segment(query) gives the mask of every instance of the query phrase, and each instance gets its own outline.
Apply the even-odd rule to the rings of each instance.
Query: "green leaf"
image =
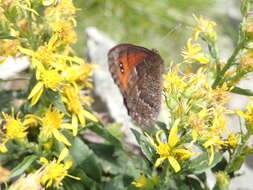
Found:
[[[50,102],[58,109],[62,112],[69,116],[70,116],[65,107],[64,102],[63,104],[61,96],[59,92],[55,92],[49,89],[46,89],[46,94],[49,99]]]
[[[63,180],[63,186],[65,190],[84,190],[85,188],[84,186],[80,181],[72,179],[66,178]]]
[[[233,163],[232,167],[229,167],[231,168],[227,171],[228,173],[239,170],[244,162],[246,157],[244,156],[246,155],[239,155],[241,156],[237,157]]]
[[[96,182],[92,179],[86,175],[86,174],[82,169],[78,168],[75,170],[74,169],[73,175],[77,177],[80,177],[80,180],[84,185],[85,186],[88,188],[88,187],[95,186],[96,184]]]
[[[135,180],[131,177],[126,175],[118,175],[120,176],[116,176],[109,181],[105,184],[104,190],[113,190],[111,189],[123,190],[130,186],[132,181]]]
[[[97,162],[95,154],[91,151],[87,145],[78,137],[75,137],[73,141],[71,143],[72,145],[70,149],[70,153],[73,158],[73,159],[75,166],[73,167],[80,167],[87,175],[88,176],[98,182],[100,182],[102,173],[100,164]]]
[[[0,36],[0,39],[17,39],[17,37],[13,36]]]
[[[106,140],[117,147],[122,149],[123,148],[121,142],[106,129],[103,125],[96,123],[90,123],[88,126],[90,130],[94,132],[105,139]]]
[[[207,153],[202,153],[201,155],[194,159],[190,161],[189,168],[193,174],[199,174],[213,167],[222,160],[223,154],[218,152],[214,154],[214,158],[213,162],[209,165],[208,163],[209,161],[209,157]]]
[[[11,173],[10,178],[12,178],[16,177],[20,175],[28,168],[29,168],[32,163],[36,160],[37,156],[33,155],[31,155],[26,157],[25,157],[23,161],[12,170]]]
[[[234,87],[231,91],[231,92],[242,95],[249,96],[253,96],[253,91],[249,89],[245,89],[238,87]]]
[[[23,42],[27,42],[27,39],[13,36],[0,36],[0,39],[8,39],[13,40],[17,39]]]
[[[136,130],[135,129],[131,129],[143,153],[149,161],[153,163],[155,160],[156,154],[154,150],[151,146],[149,142],[148,142],[146,137]]]

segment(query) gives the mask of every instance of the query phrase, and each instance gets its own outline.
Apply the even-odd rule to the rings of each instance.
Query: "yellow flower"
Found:
[[[248,103],[246,107],[247,109],[247,111],[244,111],[244,112],[240,110],[237,110],[236,112],[239,116],[243,117],[246,121],[246,125],[249,130],[253,130],[253,103],[251,102],[249,103]]]
[[[193,38],[196,40],[199,36],[201,34],[202,34],[208,39],[212,41],[214,41],[216,40],[216,36],[217,36],[215,31],[214,28],[216,25],[216,23],[207,19],[204,18],[200,16],[199,18],[194,15],[193,16],[197,23],[197,25],[194,30]]]
[[[76,11],[76,9],[72,1],[73,0],[60,0],[59,2],[58,0],[57,6],[53,7],[49,7],[45,10],[45,14],[46,18],[52,18],[56,19],[60,17],[67,16],[69,16],[66,18],[68,18],[74,15]]]
[[[39,170],[38,170],[34,173],[32,173],[28,175],[24,175],[22,176],[9,187],[8,190],[43,190],[43,188],[40,182],[41,176],[42,178],[42,173],[41,169]]]
[[[246,53],[241,56],[240,62],[239,66],[241,70],[245,72],[252,71],[253,69],[253,52],[252,50],[248,50]]]
[[[187,43],[187,48],[183,48],[182,52],[182,56],[183,56],[185,62],[192,63],[196,62],[200,63],[205,64],[209,62],[209,60],[208,56],[204,53],[202,52],[202,48],[200,44],[197,43],[193,44],[191,43],[192,39],[189,39]]]
[[[85,126],[85,118],[87,118],[95,122],[98,122],[97,118],[94,116],[88,111],[84,109],[82,105],[80,100],[79,89],[75,88],[71,86],[67,86],[64,90],[63,102],[67,104],[68,109],[72,114],[72,125],[76,127],[77,129],[78,125],[78,119],[83,127]]]
[[[84,86],[90,88],[92,87],[92,82],[91,84],[90,80],[89,80],[93,72],[93,69],[91,68],[95,67],[91,64],[83,64],[79,65],[75,64],[74,66],[74,64],[68,67],[63,71],[62,76],[68,81],[74,85],[76,85],[75,82],[82,84],[82,86]]]
[[[212,164],[212,163],[214,159],[214,155],[215,151],[217,151],[222,147],[220,146],[225,145],[225,141],[224,141],[218,136],[209,136],[206,142],[203,144],[204,148],[208,149],[208,150],[210,154],[209,163],[208,163],[209,165]]]
[[[0,39],[0,56],[5,56],[3,57],[11,56],[15,56],[17,52],[18,48],[19,44],[20,46],[20,41],[18,40],[1,39]]]
[[[150,143],[155,149],[157,153],[160,157],[156,160],[155,165],[156,167],[160,165],[161,165],[161,163],[167,159],[174,170],[176,172],[180,171],[181,169],[179,162],[181,160],[187,159],[194,155],[195,154],[186,149],[182,146],[179,146],[178,144],[180,140],[178,136],[177,137],[177,132],[178,128],[177,125],[173,125],[173,126],[170,131],[168,138],[167,143],[162,142],[160,139],[160,134],[164,131],[160,130],[156,133],[156,137],[157,145],[154,141],[146,132],[146,135]]]
[[[133,182],[132,183],[133,185],[139,188],[144,188],[148,183],[148,179],[142,172],[140,176],[141,177],[139,177]]]
[[[14,115],[14,111],[12,111],[12,115],[9,115],[5,113],[2,113],[4,119],[4,123],[3,128],[0,134],[1,134],[2,137],[1,138],[0,151],[2,152],[6,152],[7,150],[6,146],[5,145],[9,140],[16,139],[22,139],[26,138],[26,131],[28,127],[25,126],[25,121],[23,122],[19,119],[19,115],[18,113],[15,119]]]
[[[219,171],[215,173],[216,181],[216,182],[219,186],[223,187],[227,187],[225,189],[229,186],[230,182],[230,178],[228,174],[224,171]],[[224,188],[220,188],[222,189]]]
[[[142,172],[140,175],[140,176],[131,183],[132,184],[136,187],[139,188],[150,189],[154,189],[154,188],[159,182],[159,178],[156,176],[154,176],[150,179],[146,177]]]
[[[79,180],[81,179],[68,174],[68,169],[71,168],[72,164],[72,162],[73,161],[69,160],[64,163],[61,162],[67,157],[67,156],[69,152],[67,148],[64,148],[60,154],[57,160],[55,158],[53,161],[49,161],[45,158],[43,156],[40,160],[43,164],[42,168],[43,172],[43,174],[41,178],[41,183],[47,186],[48,187],[53,186],[59,189],[62,184],[62,182],[61,181],[67,176],[74,179]]]
[[[224,84],[220,87],[214,89],[210,89],[207,95],[209,100],[215,105],[223,105],[227,103],[230,97],[230,92],[233,88],[234,87],[229,87],[228,88],[227,83],[222,83]]]
[[[175,68],[171,68],[167,73],[163,75],[164,80],[165,79],[163,83],[164,88],[169,91],[177,90],[182,89],[183,91],[187,85],[185,81],[185,77],[179,75],[177,69],[178,69],[176,66]]]
[[[0,167],[0,184],[8,182],[10,178],[9,177],[11,173],[9,169],[8,171],[8,169],[1,166]]]
[[[37,77],[38,80],[40,80],[33,88],[28,97],[28,99],[31,99],[31,105],[35,105],[38,101],[45,88],[49,88],[54,91],[59,90],[59,89],[63,82],[63,78],[59,73],[57,70],[47,70],[43,69],[38,71],[39,73]]]
[[[63,120],[64,114],[59,112],[57,109],[52,109],[51,106],[45,114],[44,117],[40,118],[41,124],[40,136],[43,138],[46,138],[46,140],[49,138],[53,137],[57,139],[59,141],[69,146],[71,145],[67,138],[60,132],[60,130],[65,129],[71,129],[75,135],[77,132],[77,128],[69,124],[65,123],[63,123]]]
[[[239,144],[239,139],[240,139],[238,134],[237,134],[233,132],[229,134],[227,138],[226,142],[229,146],[234,148],[235,147]]]
[[[64,43],[71,44],[76,42],[77,40],[77,36],[75,30],[74,32],[74,27],[71,21],[64,19],[60,20],[57,20],[54,22],[50,24],[54,32],[58,35],[60,40]]]
[[[66,64],[67,61],[71,63],[74,62],[81,64],[85,63],[84,62],[83,59],[76,57],[72,57],[64,54],[68,53],[70,52],[63,52],[61,55],[59,51],[57,54],[57,47],[62,44],[61,40],[57,34],[54,34],[49,40],[47,44],[42,46],[39,46],[37,50],[35,51],[19,46],[18,49],[20,52],[31,57],[31,62],[33,67],[39,69],[39,71],[45,69],[51,69],[53,68],[58,71],[62,71],[66,69],[67,65]]]
[[[247,22],[245,26],[245,28],[246,32],[251,33],[253,33],[253,22],[251,21],[252,22]]]
[[[246,107],[248,109],[246,110],[248,111],[244,112],[240,110],[236,110],[238,111],[236,113],[240,116],[246,119],[247,121],[252,122],[253,122],[253,104],[252,103],[248,103]]]
[[[194,141],[197,140],[198,136],[201,136],[205,134],[206,132],[207,126],[206,121],[207,123],[207,118],[209,115],[209,110],[207,109],[202,109],[200,112],[196,113],[190,113],[189,120],[186,122],[191,125],[192,129],[192,137]]]

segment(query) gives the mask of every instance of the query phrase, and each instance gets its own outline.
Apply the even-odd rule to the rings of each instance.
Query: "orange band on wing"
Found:
[[[120,83],[124,90],[126,90],[127,89],[128,81],[129,76],[133,68],[135,68],[136,65],[144,61],[144,59],[149,55],[144,52],[124,52],[120,57],[120,63],[124,64],[123,65],[123,72],[120,71],[120,66],[118,67],[117,72],[118,78],[119,76]]]

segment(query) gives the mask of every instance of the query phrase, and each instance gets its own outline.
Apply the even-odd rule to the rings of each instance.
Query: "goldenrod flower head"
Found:
[[[59,87],[62,83],[64,79],[63,78],[59,73],[57,70],[51,69],[53,70],[43,70],[40,74],[39,78],[43,84],[44,84],[46,88],[49,88],[55,91],[55,90],[59,89]]]
[[[34,173],[32,173],[28,175],[24,175],[22,176],[7,189],[9,190],[43,190],[43,188],[41,184],[40,180],[42,176],[42,171],[40,170],[38,170]]]
[[[80,83],[84,83],[82,84],[86,87],[92,87],[92,84],[89,84],[89,80],[88,80],[91,76],[93,72],[92,67],[93,69],[93,65],[89,64],[83,64],[79,65],[75,64],[76,65],[72,64],[74,65],[69,66],[63,71],[62,75],[65,79],[71,83],[77,82]]]
[[[24,18],[22,19],[18,22],[18,25],[22,32],[27,32],[28,30],[28,23],[29,25],[28,19]]]
[[[59,73],[58,71],[53,69],[49,70],[43,69],[39,69],[37,70],[38,74],[37,79],[40,80],[33,88],[28,97],[28,99],[32,99],[31,101],[31,105],[35,105],[38,101],[40,97],[43,92],[45,87],[48,88],[49,88],[54,91],[59,90],[61,85],[63,84],[63,78]]]
[[[213,21],[209,21],[211,20],[206,19],[201,16],[199,18],[194,15],[193,16],[194,18],[197,23],[197,25],[194,30],[193,38],[196,40],[199,36],[201,34],[205,35],[203,36],[205,37],[209,40],[214,41],[216,40],[216,36],[217,36],[215,31],[214,28],[216,25],[217,24]]]
[[[237,110],[236,112],[239,116],[243,117],[246,121],[246,125],[248,129],[252,131],[253,129],[253,103],[251,102],[249,103],[248,103],[246,107],[247,111]]]
[[[71,44],[76,42],[77,40],[77,36],[75,30],[74,32],[74,28],[73,23],[68,20],[65,20],[61,19],[63,20],[58,20],[52,23],[51,24],[52,30],[59,36],[60,40],[64,43]]]
[[[167,142],[165,144],[164,142],[160,140],[160,134],[164,132],[161,130],[159,130],[156,134],[156,139],[157,143],[155,143],[153,139],[146,133],[146,137],[147,136],[149,141],[151,144],[155,149],[157,153],[158,155],[159,153],[160,158],[157,159],[155,165],[156,167],[160,165],[161,163],[167,159],[174,170],[176,172],[180,171],[181,169],[181,167],[178,161],[182,160],[187,159],[194,155],[194,153],[193,153],[179,145],[178,144],[180,140],[178,136],[177,137],[177,132],[178,128],[177,125],[173,125],[173,126],[170,131]]]
[[[212,164],[212,163],[214,159],[214,155],[215,151],[217,151],[223,146],[221,145],[225,145],[226,142],[222,140],[219,136],[213,136],[211,135],[206,137],[207,139],[205,143],[203,144],[204,148],[206,148],[209,152],[210,156],[209,161],[209,165]]]
[[[163,83],[164,88],[169,91],[182,89],[183,90],[186,86],[187,85],[185,81],[184,82],[185,78],[185,77],[179,75],[177,70],[178,68],[174,67],[176,68],[171,68],[167,73],[163,75],[164,80],[165,79]]]
[[[189,120],[186,122],[191,125],[192,129],[192,136],[195,141],[199,135],[201,136],[205,134],[206,133],[207,123],[206,125],[207,119],[207,118],[209,115],[209,110],[207,109],[203,109],[199,112],[197,113],[190,113]]]
[[[63,55],[56,53],[57,48],[60,44],[60,41],[58,35],[52,35],[47,44],[37,47],[39,48],[35,51],[25,48],[19,46],[18,49],[20,52],[31,57],[31,62],[33,67],[37,69],[37,76],[42,70],[49,69],[54,69],[58,71],[63,71],[66,67],[66,61],[75,61],[80,62],[80,59],[74,58],[69,56]]]
[[[151,179],[146,177],[142,172],[140,175],[140,177],[136,178],[135,181],[134,181],[130,184],[133,184],[135,187],[145,189],[154,189],[154,187],[158,184],[159,180],[160,179],[156,176],[153,176]]]
[[[231,132],[228,136],[226,142],[229,146],[234,148],[235,147],[239,144],[239,139],[240,141],[239,135],[233,132]]]
[[[1,39],[0,39],[0,56],[5,56],[3,57],[11,56],[15,56],[17,52],[18,48],[19,44],[20,46],[20,41],[18,40]]]
[[[212,124],[211,129],[210,127],[212,133],[216,135],[220,135],[225,131],[227,130],[226,123],[225,113],[226,114],[231,113],[229,114],[233,113],[233,112],[221,106],[216,106],[210,109],[210,114],[212,117]]]
[[[2,113],[5,123],[3,126],[3,131],[1,131],[1,135],[3,135],[3,137],[1,139],[0,151],[2,152],[6,152],[7,150],[7,148],[5,146],[6,142],[13,139],[22,139],[26,138],[26,131],[28,127],[25,126],[23,122],[19,119],[19,115],[18,113],[15,119],[15,117],[13,111],[11,116],[5,113]]]
[[[245,30],[247,33],[251,33],[252,35],[253,31],[253,22],[251,21],[250,21],[246,23],[245,26]]]
[[[11,173],[9,169],[8,171],[8,169],[1,166],[0,167],[0,184],[3,183],[4,183],[8,182],[10,178],[9,177]]]
[[[14,0],[1,0],[0,3],[0,5],[4,7],[5,8],[14,8],[12,7],[16,6],[17,2]]]
[[[72,112],[72,125],[77,127],[78,125],[78,119],[82,125],[85,126],[85,118],[87,118],[95,122],[97,122],[98,121],[96,117],[92,115],[89,111],[85,110],[82,105],[81,100],[79,93],[80,93],[79,89],[71,86],[66,86],[64,90],[63,102],[66,103],[69,111]]]
[[[247,121],[252,122],[253,122],[253,105],[250,101],[250,103],[248,103],[246,107],[247,111],[246,112],[240,111],[242,110],[237,110],[236,113],[240,116],[246,119]]]
[[[227,83],[222,83],[224,84],[220,87],[213,89],[210,90],[208,94],[207,94],[210,101],[215,105],[222,105],[226,104],[229,100],[230,96],[230,91],[234,88],[232,87],[228,87]]]
[[[187,48],[183,48],[182,51],[182,55],[184,59],[185,62],[190,63],[194,63],[196,62],[204,64],[208,63],[210,61],[208,55],[203,52],[202,53],[202,48],[200,44],[198,43],[196,43],[192,44],[192,39],[189,39],[187,43]]]
[[[248,71],[252,71],[253,69],[253,50],[248,50],[246,53],[241,56],[240,62],[239,66],[241,70],[246,72]]]
[[[57,19],[58,18],[62,16],[65,17],[69,18],[69,17],[74,15],[76,11],[76,9],[72,1],[73,0],[62,0],[58,1],[56,6],[54,8],[53,6],[49,7],[45,10],[45,16],[48,17]]]
[[[40,160],[43,164],[42,168],[43,172],[43,174],[41,178],[41,183],[45,185],[47,186],[45,187],[55,186],[53,187],[59,188],[62,184],[62,180],[67,176],[77,180],[80,180],[80,178],[76,177],[73,176],[68,174],[68,169],[71,168],[72,164],[72,162],[73,161],[69,160],[64,163],[63,162],[63,161],[67,156],[69,152],[68,149],[64,148],[60,154],[57,160],[55,158],[53,161],[49,161],[45,158],[43,156]]]
[[[141,177],[139,177],[133,182],[132,183],[133,185],[139,188],[144,188],[148,183],[148,179],[142,172],[140,176]]]
[[[224,187],[228,187],[230,183],[230,178],[228,174],[224,171],[219,171],[215,173],[216,181],[219,186]]]
[[[65,128],[71,128],[71,125],[67,124],[67,125],[63,123],[63,119],[64,115],[63,113],[60,113],[60,111],[56,109],[53,109],[50,107],[43,117],[41,119],[41,129],[40,133],[41,137],[48,138],[53,137],[57,139],[59,141],[69,146],[71,145],[67,138],[59,131]]]

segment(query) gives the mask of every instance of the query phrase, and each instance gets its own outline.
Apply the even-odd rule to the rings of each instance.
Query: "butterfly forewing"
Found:
[[[163,61],[159,54],[151,50],[142,47],[129,44],[120,44],[111,49],[108,54],[109,69],[115,82],[119,87],[124,99],[124,103],[127,109],[130,116],[138,123],[142,125],[148,125],[152,124],[156,120],[159,113],[160,108],[161,104],[161,94],[162,90],[161,81],[161,76],[164,69]]]

